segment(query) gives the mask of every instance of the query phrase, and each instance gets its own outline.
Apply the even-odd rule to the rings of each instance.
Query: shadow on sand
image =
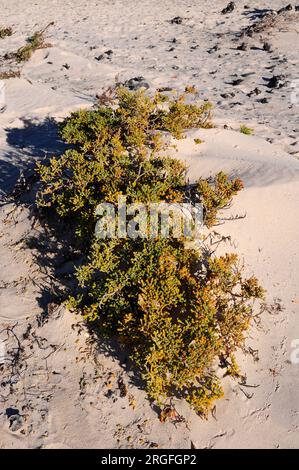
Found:
[[[16,128],[6,128],[6,141],[10,149],[0,160],[0,198],[4,199],[4,197],[10,194],[18,180],[23,173],[28,175],[33,173],[36,161],[55,155],[63,153],[68,147],[61,139],[59,135],[59,127],[55,119],[49,117],[42,121],[23,120],[23,126]]]
[[[254,21],[262,19],[265,16],[270,13],[274,11],[273,9],[269,8],[261,8],[263,9],[257,8],[253,8],[255,9],[248,9],[243,11],[245,12],[242,12],[242,15],[249,17],[251,21]]]

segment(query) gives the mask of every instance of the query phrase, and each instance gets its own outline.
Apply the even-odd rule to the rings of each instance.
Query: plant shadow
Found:
[[[44,121],[38,121],[26,119],[22,119],[23,127],[19,128],[7,128],[5,129],[7,136],[7,143],[15,149],[22,150],[24,155],[36,158],[42,158],[52,154],[58,154],[63,152],[68,147],[62,140],[59,135],[59,125],[55,119],[51,117],[47,117]]]
[[[9,147],[9,151],[4,154],[0,161],[0,197],[4,200],[13,190],[18,180],[20,180],[23,174],[27,176],[34,173],[34,169],[36,162],[42,159],[46,159],[54,155],[60,154],[70,147],[62,141],[59,135],[59,126],[55,118],[47,117],[44,121],[39,121],[27,119],[23,119],[21,127],[13,128],[5,128],[6,138],[6,142]]]
[[[243,12],[242,13],[243,16],[249,17],[250,21],[255,21],[261,19],[268,14],[274,11],[273,9],[269,8],[253,8],[255,9],[246,10]]]

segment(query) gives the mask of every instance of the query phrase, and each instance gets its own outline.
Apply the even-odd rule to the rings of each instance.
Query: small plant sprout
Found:
[[[249,135],[253,135],[254,133],[254,129],[248,127],[244,125],[241,125],[240,127],[240,131],[242,134]]]

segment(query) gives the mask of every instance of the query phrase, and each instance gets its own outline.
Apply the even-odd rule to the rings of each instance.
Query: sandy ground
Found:
[[[260,31],[240,37],[241,31],[260,19],[267,9],[278,9],[287,4],[283,1],[236,1],[236,8],[231,14],[221,15],[226,1],[145,1],[137,3],[122,1],[54,1],[12,0],[8,2],[0,1],[3,26],[13,26],[14,35],[0,41],[0,72],[20,69],[21,77],[5,80],[5,98],[0,107],[0,223],[0,336],[6,348],[6,359],[0,359],[0,448],[70,447],[101,448],[115,447],[184,448],[276,447],[294,448],[299,446],[299,366],[294,345],[299,336],[298,222],[299,184],[299,121],[298,44],[299,12],[292,11],[278,16]],[[213,102],[215,129],[190,132],[185,140],[179,142],[177,156],[188,163],[190,179],[211,175],[220,170],[242,177],[246,187],[223,217],[247,214],[245,218],[227,221],[214,230],[232,239],[220,250],[235,251],[244,259],[246,270],[257,275],[266,290],[270,313],[264,312],[262,329],[252,328],[246,344],[256,354],[240,356],[239,360],[247,376],[246,385],[224,378],[225,397],[216,403],[216,413],[207,422],[200,419],[183,403],[177,403],[177,408],[186,420],[180,423],[160,423],[141,386],[137,383],[125,357],[111,344],[97,344],[80,319],[53,302],[59,288],[58,277],[70,278],[75,261],[66,253],[57,256],[57,246],[24,206],[17,206],[6,198],[21,170],[28,168],[34,160],[64,150],[58,137],[55,123],[74,109],[92,106],[98,93],[111,84],[141,75],[152,89],[162,87],[182,89],[187,85],[195,85],[200,91],[200,96]],[[25,38],[52,21],[56,24],[48,29],[46,37],[53,47],[40,50],[22,67],[3,59],[4,54],[24,44]],[[273,75],[284,75],[282,88],[268,88],[268,84]],[[241,123],[254,128],[255,136],[246,136],[238,132]],[[264,42],[270,42],[272,52],[263,51]],[[205,143],[195,146],[194,137],[200,137]],[[181,17],[182,21],[170,22],[174,17]],[[237,49],[245,41],[245,50]]]

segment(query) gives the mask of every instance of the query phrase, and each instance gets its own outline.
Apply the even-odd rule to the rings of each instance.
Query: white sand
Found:
[[[0,40],[0,55],[22,46],[26,37],[53,20],[56,24],[48,30],[47,39],[54,47],[37,51],[21,72],[21,77],[5,81],[6,107],[0,115],[0,197],[11,188],[20,169],[24,169],[37,157],[61,151],[62,147],[49,118],[61,119],[72,110],[93,105],[96,94],[115,81],[143,75],[152,88],[166,86],[182,89],[186,84],[195,84],[203,96],[215,104],[215,129],[190,132],[186,140],[178,142],[177,156],[188,163],[190,179],[211,175],[220,170],[242,177],[246,187],[223,217],[246,214],[244,219],[228,221],[214,230],[232,238],[221,250],[237,252],[244,261],[247,272],[256,274],[267,291],[267,303],[276,305],[276,314],[263,313],[263,329],[252,328],[246,345],[258,351],[259,361],[240,354],[239,359],[251,387],[242,386],[229,378],[224,379],[226,396],[216,403],[216,419],[202,420],[183,403],[177,403],[188,424],[161,424],[146,398],[145,392],[134,383],[133,377],[109,350],[97,352],[80,318],[50,303],[50,294],[56,285],[52,268],[41,268],[36,258],[39,250],[23,241],[43,231],[30,217],[28,209],[7,204],[1,208],[0,247],[0,330],[15,327],[8,333],[1,333],[11,358],[18,350],[17,337],[22,348],[20,359],[13,369],[6,363],[0,373],[0,447],[44,448],[63,447],[183,447],[210,447],[219,448],[240,447],[294,448],[299,446],[299,364],[291,364],[292,342],[299,337],[298,222],[299,184],[298,106],[291,101],[292,85],[297,77],[298,14],[271,30],[234,43],[234,33],[252,22],[246,12],[259,8],[278,8],[288,3],[279,0],[250,2],[251,10],[243,10],[246,1],[238,1],[236,11],[226,16],[219,14],[226,1],[167,1],[163,3],[149,0],[137,4],[123,1],[53,1],[13,0],[2,5],[2,23],[15,29],[12,37]],[[264,79],[282,73],[286,75],[287,85],[268,94]],[[22,417],[11,425],[4,411],[10,407],[17,409]],[[242,123],[254,128],[256,136],[244,136],[237,131]],[[272,43],[273,54],[259,50],[265,39]],[[238,87],[227,84],[247,73],[251,72]],[[120,397],[121,380],[129,387],[126,396]],[[250,45],[247,51],[234,50],[244,40]],[[94,58],[111,49],[113,54],[99,61]],[[168,21],[177,16],[185,18],[180,26]],[[247,96],[256,86],[261,90],[260,96]],[[0,71],[9,68],[6,61],[1,60]],[[195,136],[205,141],[200,146],[194,143]],[[223,98],[219,95],[234,92],[234,97]],[[256,100],[269,97],[269,103],[263,104]],[[42,321],[44,311],[50,316],[47,322]],[[207,53],[217,43],[218,51]],[[67,270],[62,258],[59,268]],[[40,298],[47,289],[49,297]]]

